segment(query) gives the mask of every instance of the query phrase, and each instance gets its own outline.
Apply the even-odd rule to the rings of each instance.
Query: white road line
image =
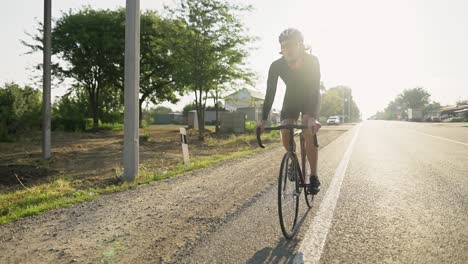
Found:
[[[420,134],[428,136],[439,139],[455,143],[461,144],[467,146],[468,146],[468,143],[466,143],[462,142],[449,139],[445,138],[432,135],[417,131],[414,131]]]
[[[357,128],[353,138],[346,151],[339,165],[336,170],[335,174],[316,215],[313,220],[301,244],[297,254],[294,259],[293,263],[297,264],[304,263],[319,263],[326,240],[332,221],[334,212],[340,192],[342,183],[352,152],[356,140],[361,126],[360,124]]]

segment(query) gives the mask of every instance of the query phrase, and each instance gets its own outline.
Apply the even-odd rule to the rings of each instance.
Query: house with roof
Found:
[[[243,88],[229,95],[224,98],[226,110],[231,111],[235,111],[245,113],[247,117],[246,120],[251,121],[257,121],[261,119],[262,106],[263,106],[265,95],[259,91],[253,90],[254,89]]]
[[[458,105],[456,106],[451,106],[445,107],[441,109],[441,115],[442,119],[444,119],[452,117],[461,117],[465,116],[466,112],[468,112],[468,105]]]
[[[254,90],[252,89],[244,88],[224,97],[226,110],[231,111],[235,111],[240,108],[257,107],[261,107],[264,101],[265,95],[259,91]]]

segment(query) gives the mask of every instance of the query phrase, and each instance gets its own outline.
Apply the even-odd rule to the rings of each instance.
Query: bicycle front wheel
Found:
[[[304,135],[301,134],[300,143],[301,154],[301,158],[300,162],[302,170],[304,183],[307,181],[310,184],[308,177],[311,175],[310,172],[310,166],[306,156],[305,142]],[[308,208],[312,208],[313,205],[314,195],[308,193],[308,185],[304,184],[304,195],[306,203],[308,207]]]
[[[292,238],[296,231],[296,227],[298,212],[300,191],[299,190],[299,182],[297,170],[298,163],[294,154],[288,152],[284,156],[281,164],[278,182],[278,208],[280,224],[283,235],[288,239]]]

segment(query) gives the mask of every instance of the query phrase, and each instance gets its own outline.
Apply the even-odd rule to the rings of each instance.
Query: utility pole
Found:
[[[127,181],[134,181],[138,175],[139,159],[139,112],[138,108],[139,94],[139,79],[140,71],[139,67],[140,47],[140,0],[126,0],[126,15],[125,38],[125,65],[124,88],[124,151],[123,155],[124,163],[124,171],[121,179]]]
[[[347,101],[345,88],[341,88],[343,89],[343,105],[342,114],[343,118],[343,122],[344,124],[346,120],[345,115],[346,101]]]
[[[347,101],[349,106],[348,98],[346,98],[346,88],[342,88],[343,90],[343,123],[346,123],[345,108],[346,110],[346,103]],[[349,110],[348,113],[349,115]]]
[[[350,92],[348,100],[348,114],[349,118],[348,119],[350,123],[351,121],[351,114],[352,106],[351,108],[352,104],[352,100],[351,89]]]
[[[43,36],[43,90],[42,113],[42,157],[45,159],[49,159],[51,156],[51,0],[44,0],[44,13]]]

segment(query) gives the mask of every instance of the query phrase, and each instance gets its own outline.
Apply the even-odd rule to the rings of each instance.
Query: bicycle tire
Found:
[[[296,227],[299,208],[299,196],[300,192],[299,187],[299,181],[297,173],[297,169],[298,163],[295,154],[288,152],[283,157],[281,164],[278,180],[278,210],[280,225],[283,234],[287,239],[291,239],[297,231]],[[293,177],[291,180],[288,176],[288,169],[293,166]],[[294,208],[287,208],[291,206]]]
[[[305,142],[304,137],[301,133],[300,141],[301,153],[301,166],[304,177],[304,181],[308,179],[305,178],[309,176],[310,175],[306,172],[311,168],[307,166],[308,162],[308,161],[306,157]],[[304,183],[304,197],[308,208],[312,208],[313,205],[314,195],[308,193],[308,188]]]
[[[304,187],[304,194],[307,206],[309,207],[307,208],[311,208],[313,207],[313,203],[314,197],[315,195],[308,193],[307,187]]]

